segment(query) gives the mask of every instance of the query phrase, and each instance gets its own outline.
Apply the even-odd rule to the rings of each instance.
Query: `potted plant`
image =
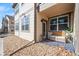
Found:
[[[65,30],[65,37],[66,43],[70,43],[73,42],[73,38],[72,34],[73,30],[69,27],[65,28],[64,32]]]

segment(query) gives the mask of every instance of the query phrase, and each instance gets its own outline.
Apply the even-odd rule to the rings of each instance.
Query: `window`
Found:
[[[59,26],[58,25],[59,29],[57,30],[63,30],[67,28],[68,28],[68,16],[62,16],[64,17],[59,17],[58,20],[58,24]]]
[[[68,28],[69,22],[68,23],[69,16],[67,15],[62,15],[64,16],[54,17],[56,18],[51,18],[50,23],[50,30],[53,31],[61,31],[67,28]]]
[[[55,18],[51,20],[50,23],[50,29],[54,31],[58,30],[57,29],[57,18]]]
[[[24,16],[22,20],[22,30],[23,30],[26,31],[24,30],[29,30],[29,15],[25,16]]]
[[[15,30],[18,31],[19,29],[19,24],[18,20],[15,24]]]

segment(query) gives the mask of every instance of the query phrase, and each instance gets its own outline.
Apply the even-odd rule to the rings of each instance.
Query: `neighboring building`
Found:
[[[0,34],[2,34],[2,29],[0,29]]]
[[[12,16],[7,15],[3,18],[2,23],[2,32],[5,33],[13,34],[14,32],[14,17]]]
[[[52,39],[56,41],[66,42],[65,41],[65,34],[64,30],[68,28],[70,28],[73,32],[72,31],[73,38],[72,42],[75,48],[75,51],[77,55],[79,52],[79,45],[78,47],[79,43],[79,25],[78,27],[79,23],[79,4],[71,3],[44,3],[40,4],[42,3],[32,4],[23,3],[17,4],[19,3],[15,3],[14,2],[13,7],[15,11],[15,35],[16,35],[22,38],[30,41],[35,40],[33,41],[38,42],[42,40],[49,39],[51,38]]]

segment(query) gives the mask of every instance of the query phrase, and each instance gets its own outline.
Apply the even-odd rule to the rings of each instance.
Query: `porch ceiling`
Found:
[[[74,11],[75,5],[74,3],[61,3],[57,4],[51,7],[44,10],[39,13],[41,14],[45,14],[48,18],[51,17],[55,16],[69,12]]]

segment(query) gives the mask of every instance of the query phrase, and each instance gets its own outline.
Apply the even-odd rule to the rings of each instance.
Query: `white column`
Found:
[[[19,14],[18,12],[19,16],[18,20],[19,22],[19,31],[18,34],[20,38],[21,28],[21,21],[20,17],[21,9],[20,11],[21,7],[21,3],[19,3]]]
[[[79,4],[77,3],[75,4],[75,8],[74,21],[74,42],[75,52],[78,56],[79,54]]]

